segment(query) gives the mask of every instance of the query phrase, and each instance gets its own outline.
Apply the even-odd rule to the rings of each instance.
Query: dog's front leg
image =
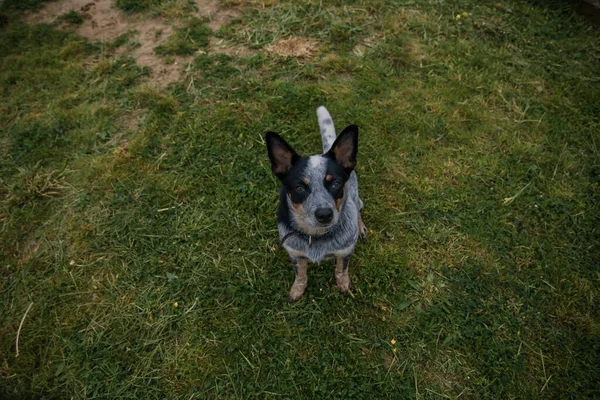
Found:
[[[348,268],[352,255],[352,253],[344,256],[336,256],[336,267],[335,274],[337,287],[339,288],[342,293],[347,293],[351,285],[348,274]]]
[[[291,257],[291,259],[295,269],[295,279],[294,283],[291,288],[289,296],[291,301],[296,301],[300,299],[304,293],[305,289],[307,285],[307,270],[308,260],[305,258],[299,258]]]

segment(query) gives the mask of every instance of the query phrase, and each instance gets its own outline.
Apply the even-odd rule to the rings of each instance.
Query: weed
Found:
[[[133,32],[129,31],[120,35],[116,38],[114,40],[109,46],[111,49],[115,49],[120,47],[124,45],[129,41],[131,36],[132,36]]]
[[[70,10],[70,11],[58,17],[57,20],[60,21],[75,25],[79,25],[83,23],[83,18],[79,13],[74,10]]]
[[[129,13],[148,12],[154,13],[171,19],[184,17],[196,8],[194,1],[188,0],[116,0],[115,5],[122,10]]]
[[[185,27],[177,29],[175,33],[168,38],[165,42],[155,48],[155,52],[160,55],[190,55],[199,49],[207,46],[212,32],[210,28],[200,19],[192,16],[188,21]]]
[[[161,0],[116,0],[116,6],[121,9],[128,12],[137,12],[141,11],[146,10],[152,6],[161,2]]]

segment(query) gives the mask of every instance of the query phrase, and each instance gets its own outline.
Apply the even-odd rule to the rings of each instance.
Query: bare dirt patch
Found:
[[[213,31],[217,31],[224,25],[241,14],[237,11],[232,9],[222,9],[218,0],[196,0],[196,5],[198,9],[198,14],[209,19],[208,25]]]
[[[131,38],[138,42],[139,46],[132,49],[123,46],[116,50],[115,54],[134,57],[138,65],[149,67],[152,72],[153,81],[160,87],[166,87],[169,83],[177,81],[186,67],[191,61],[192,57],[171,57],[175,60],[171,63],[165,63],[165,58],[158,56],[153,49],[173,33],[173,28],[157,20],[146,20],[146,22],[137,22],[133,24],[136,32]]]
[[[44,8],[38,12],[26,15],[25,19],[31,23],[50,23],[55,22],[56,18],[72,10],[80,13],[84,20],[77,30],[81,35],[93,40],[111,40],[126,32],[131,29],[134,22],[128,19],[124,14],[113,8],[112,4],[112,0],[65,0],[63,1],[48,2]]]
[[[139,126],[139,122],[142,116],[139,110],[137,110],[125,114],[120,116],[119,120],[121,127],[125,130],[133,131],[137,130]],[[115,142],[119,141],[114,138],[110,142]]]
[[[267,51],[271,52],[280,56],[285,57],[308,58],[314,54],[318,49],[318,42],[306,38],[298,37],[293,37],[286,39],[280,39],[267,47]]]
[[[168,63],[154,52],[154,48],[167,39],[174,31],[175,24],[161,18],[149,17],[145,15],[128,15],[114,7],[113,0],[60,0],[48,3],[40,12],[26,14],[25,21],[32,23],[53,23],[60,16],[72,10],[78,12],[83,18],[83,23],[78,26],[60,25],[64,28],[74,29],[81,35],[93,41],[111,42],[121,35],[129,33],[131,41],[136,42],[136,46],[122,46],[113,52],[116,56],[132,56],[140,66],[150,67],[152,74],[152,80],[156,86],[163,87],[180,79],[185,73],[187,68],[193,57],[171,57]],[[221,9],[219,0],[196,0],[197,16],[203,18],[208,18],[208,26],[214,31],[240,15],[237,11],[230,9]],[[250,50],[242,46],[234,45],[222,40],[212,39],[210,43],[212,51],[237,56],[247,56],[253,54]]]
[[[85,21],[75,30],[81,35],[93,41],[97,40],[105,42],[112,41],[121,35],[132,31],[132,39],[137,41],[140,45],[133,49],[120,48],[114,53],[117,55],[131,55],[139,65],[151,68],[153,79],[157,86],[163,87],[177,80],[185,65],[185,60],[178,59],[174,63],[166,64],[163,59],[154,53],[154,48],[170,35],[173,31],[172,26],[162,19],[139,16],[129,16],[113,7],[113,0],[65,0],[48,3],[41,11],[26,16],[27,21],[33,23],[52,23],[61,15],[73,10],[81,14]]]

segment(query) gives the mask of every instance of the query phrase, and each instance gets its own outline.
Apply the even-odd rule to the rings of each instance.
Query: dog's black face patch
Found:
[[[298,205],[302,204],[309,196],[311,192],[311,183],[304,172],[308,161],[308,157],[300,157],[297,161],[283,178],[281,181],[285,188],[293,204]]]
[[[324,185],[327,190],[336,201],[343,198],[344,192],[344,186],[349,177],[349,176],[345,171],[338,163],[331,159],[328,160],[326,174],[325,178]]]

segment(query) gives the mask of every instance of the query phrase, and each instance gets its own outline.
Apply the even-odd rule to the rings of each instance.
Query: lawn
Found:
[[[216,30],[212,19],[195,16],[197,6],[185,0],[115,0],[126,18],[161,19],[174,27],[164,45],[154,50],[167,67],[186,65],[173,81],[156,85],[157,68],[145,66],[129,53],[143,48],[129,32],[113,40],[89,40],[77,32],[88,20],[74,9],[51,23],[26,22],[46,4],[39,0],[5,0],[0,8],[0,376],[0,399],[388,398],[419,399],[591,398],[600,396],[600,33],[566,2],[534,0],[485,1],[299,0],[222,0],[218,6],[231,17]],[[315,111],[320,104],[329,108],[338,129],[353,123],[361,127],[357,170],[369,239],[359,243],[349,271],[354,288],[349,296],[341,295],[335,285],[333,261],[309,266],[308,290],[298,303],[286,299],[294,277],[287,254],[279,249],[276,225],[278,182],[271,172],[263,138],[267,130],[279,131],[301,154],[315,154],[321,147]],[[286,38],[306,44],[301,53],[285,54]],[[213,51],[216,41],[244,51]]]

